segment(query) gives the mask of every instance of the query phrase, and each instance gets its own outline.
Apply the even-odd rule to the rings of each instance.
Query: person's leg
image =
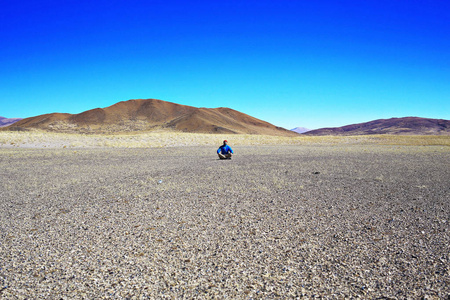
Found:
[[[219,158],[222,159],[226,159],[226,156],[220,153],[218,153]]]
[[[228,153],[224,156],[228,159],[231,159],[232,155],[232,153]]]

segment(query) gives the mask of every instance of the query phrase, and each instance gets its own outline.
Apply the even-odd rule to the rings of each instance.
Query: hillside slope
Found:
[[[7,127],[11,130],[18,130],[37,129],[56,132],[101,133],[136,132],[140,131],[163,130],[172,130],[186,132],[209,133],[227,133],[277,135],[284,136],[298,136],[298,134],[229,108],[200,108],[173,103],[155,99],[140,99],[120,102],[105,108],[98,108],[86,111],[79,114],[55,113],[42,115],[21,120],[12,126]]]
[[[323,128],[306,132],[304,135],[364,135],[381,134],[404,135],[450,135],[450,120],[421,118],[419,117],[406,117],[402,118],[381,119],[363,123],[349,125],[341,127],[329,128]]]
[[[0,115],[0,127],[2,127],[10,125],[17,122],[21,120],[21,118],[9,118],[1,117]]]

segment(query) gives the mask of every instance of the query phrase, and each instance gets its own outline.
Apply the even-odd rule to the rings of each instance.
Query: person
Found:
[[[228,147],[228,141],[226,140],[224,140],[222,145],[218,148],[217,153],[220,159],[231,159],[232,156],[234,152],[233,151],[229,145]]]

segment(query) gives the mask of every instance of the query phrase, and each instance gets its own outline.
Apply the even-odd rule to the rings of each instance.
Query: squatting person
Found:
[[[226,140],[224,140],[222,145],[218,148],[217,153],[220,159],[231,159],[232,156],[234,152],[233,151],[229,145],[228,147],[228,141]]]

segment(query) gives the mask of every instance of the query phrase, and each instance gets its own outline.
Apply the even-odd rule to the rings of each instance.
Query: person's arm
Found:
[[[221,147],[219,147],[217,151],[217,154],[220,154],[221,151]]]
[[[233,155],[234,153],[231,147],[229,147],[229,150]]]

